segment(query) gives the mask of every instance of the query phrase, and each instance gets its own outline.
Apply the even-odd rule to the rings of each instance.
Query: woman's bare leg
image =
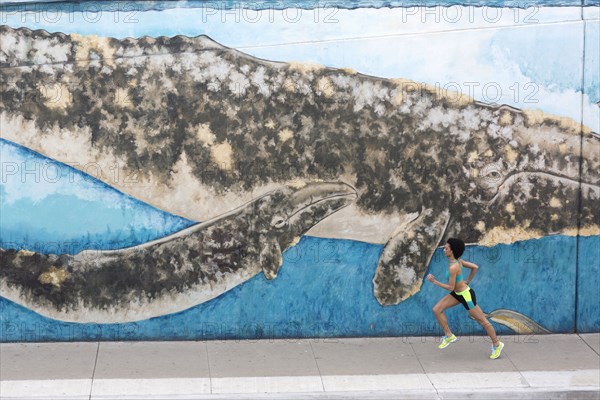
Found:
[[[453,307],[459,304],[458,300],[457,300],[449,294],[441,299],[433,308],[433,312],[439,324],[443,330],[446,337],[453,335],[449,327],[447,319],[444,313],[446,309]]]
[[[485,329],[487,334],[492,341],[494,346],[498,346],[500,342],[499,341],[496,335],[496,333],[492,325],[485,316],[485,315],[478,305],[472,309],[468,311],[471,316]]]

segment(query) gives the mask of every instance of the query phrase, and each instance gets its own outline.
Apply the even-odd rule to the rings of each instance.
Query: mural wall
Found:
[[[448,265],[441,247],[449,237],[460,237],[468,243],[464,258],[481,266],[471,286],[477,291],[479,304],[501,333],[598,332],[600,295],[600,15],[598,3],[541,2],[524,8],[506,1],[484,7],[456,1],[426,7],[404,2],[315,3],[247,2],[118,2],[47,3],[22,1],[0,7],[1,155],[0,206],[0,341],[132,340],[427,335],[441,333],[430,310],[446,292],[422,279],[430,272],[441,280]],[[447,313],[454,330],[464,334],[484,333],[458,306]]]

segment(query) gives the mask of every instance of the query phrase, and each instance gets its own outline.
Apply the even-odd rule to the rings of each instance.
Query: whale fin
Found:
[[[373,281],[374,285],[374,294],[380,304],[385,305],[397,304],[419,291],[430,260],[444,233],[450,219],[449,210],[437,211],[430,209],[425,209],[405,229],[394,236],[387,242],[379,261]]]
[[[282,254],[280,246],[277,240],[271,239],[265,240],[265,245],[260,253],[260,264],[266,279],[270,280],[275,278],[283,262]]]
[[[552,332],[537,323],[530,318],[522,314],[512,310],[504,309],[497,309],[488,314],[485,316],[493,321],[508,327],[516,333],[521,334],[548,334]]]

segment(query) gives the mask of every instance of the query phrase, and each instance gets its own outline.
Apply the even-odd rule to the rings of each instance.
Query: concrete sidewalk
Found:
[[[507,336],[501,337],[506,346],[500,359],[488,359],[490,343],[484,337],[464,337],[444,350],[437,349],[439,338],[429,337],[186,342],[107,342],[24,344],[0,344],[0,399],[288,399],[447,399],[451,398],[500,399],[528,398],[551,399],[600,399],[600,334],[571,335]]]

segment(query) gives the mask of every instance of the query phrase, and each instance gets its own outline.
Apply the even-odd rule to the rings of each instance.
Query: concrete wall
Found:
[[[407,3],[360,2],[354,5],[298,3],[297,7],[239,2],[170,4],[162,3],[45,3],[22,2],[2,7],[0,60],[3,95],[0,105],[2,173],[1,182],[0,341],[199,339],[276,337],[434,335],[441,333],[430,310],[446,292],[423,279],[429,272],[442,281],[448,264],[441,248],[448,237],[462,237],[468,244],[464,257],[481,267],[473,283],[479,304],[501,333],[598,332],[600,289],[600,137],[599,18],[597,4],[542,3],[523,9],[500,2],[488,8],[458,2],[426,8]],[[484,333],[459,305],[447,313],[454,330],[464,335]]]

